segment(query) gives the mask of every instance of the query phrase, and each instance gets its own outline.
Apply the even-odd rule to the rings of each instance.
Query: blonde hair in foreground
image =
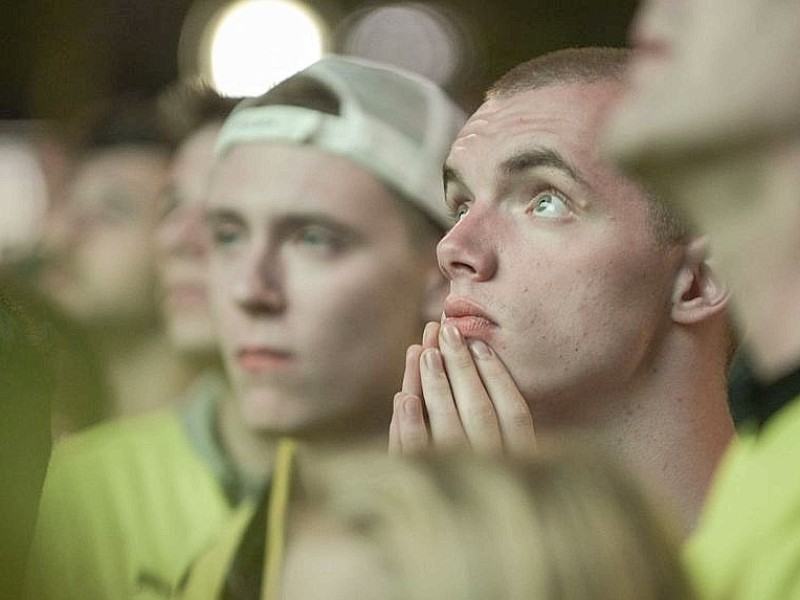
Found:
[[[633,481],[613,465],[585,453],[574,451],[541,454],[531,461],[513,461],[456,454],[419,457],[388,457],[382,452],[359,451],[334,457],[301,474],[300,507],[291,520],[297,526],[305,519],[322,519],[340,535],[358,544],[371,567],[360,568],[353,578],[371,577],[386,589],[377,597],[398,600],[614,600],[683,599],[692,597],[679,563],[676,544],[660,518],[653,511]],[[313,577],[313,570],[306,570],[303,577]]]

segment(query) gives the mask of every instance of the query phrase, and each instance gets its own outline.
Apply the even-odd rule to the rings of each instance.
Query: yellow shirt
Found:
[[[702,600],[800,600],[800,397],[772,417],[760,431],[745,432],[729,449],[720,467],[698,529],[686,548],[686,559]]]
[[[47,600],[108,600],[138,598],[167,598],[190,561],[208,545],[233,511],[217,475],[192,442],[178,410],[165,410],[141,417],[105,424],[65,440],[54,453],[45,483],[31,555],[28,586],[32,598]]]

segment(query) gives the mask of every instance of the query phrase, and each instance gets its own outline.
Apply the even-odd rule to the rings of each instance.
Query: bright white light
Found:
[[[324,53],[324,35],[320,19],[306,7],[288,0],[242,0],[229,6],[215,22],[210,45],[210,69],[211,83],[221,94],[231,96],[253,96],[261,94],[275,84],[317,60]]]

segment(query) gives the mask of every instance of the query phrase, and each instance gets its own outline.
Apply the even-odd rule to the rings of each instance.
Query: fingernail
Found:
[[[453,325],[447,324],[442,327],[441,332],[445,343],[452,347],[458,346],[461,342],[461,335],[459,330]]]
[[[469,345],[471,351],[473,355],[477,358],[484,359],[492,357],[492,350],[486,343],[481,340],[473,340]]]
[[[427,349],[423,354],[423,359],[425,366],[429,369],[434,372],[440,372],[444,370],[442,365],[441,358],[438,351],[434,349]]]
[[[405,415],[409,417],[417,419],[421,417],[421,408],[419,400],[414,396],[405,396],[403,404],[403,410]]]
[[[422,340],[422,347],[433,347],[438,345],[437,337],[438,333],[439,324],[435,322],[428,322],[425,327]]]

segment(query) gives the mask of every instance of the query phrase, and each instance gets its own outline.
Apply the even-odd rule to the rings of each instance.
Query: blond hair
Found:
[[[381,452],[358,452],[324,462],[303,478],[301,513],[323,514],[341,530],[371,547],[384,570],[389,588],[384,597],[400,600],[627,600],[667,600],[692,597],[679,563],[674,539],[633,481],[617,466],[581,451],[545,453],[530,461],[482,458],[472,455],[446,455],[422,457],[387,457]]]

